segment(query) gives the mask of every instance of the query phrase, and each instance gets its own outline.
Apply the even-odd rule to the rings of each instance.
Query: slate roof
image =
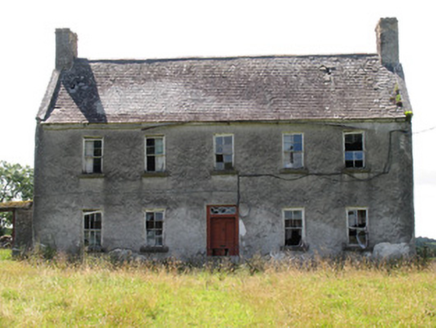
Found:
[[[377,54],[354,54],[347,55],[277,56],[222,58],[197,58],[150,60],[98,60],[76,59],[72,69],[60,72],[55,70],[37,117],[44,123],[103,123],[180,122],[245,121],[368,119],[405,118],[404,111],[411,110],[400,64],[396,74],[381,65]],[[398,107],[395,101],[395,90],[399,87],[404,107]]]

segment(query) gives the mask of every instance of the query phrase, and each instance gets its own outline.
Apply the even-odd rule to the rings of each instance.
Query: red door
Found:
[[[208,256],[237,256],[239,252],[238,249],[238,224],[236,206],[208,206]]]

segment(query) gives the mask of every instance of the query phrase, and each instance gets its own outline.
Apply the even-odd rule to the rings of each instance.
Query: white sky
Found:
[[[415,187],[416,236],[426,236],[436,238],[436,218],[432,204],[436,197],[436,171],[434,167],[436,134],[435,85],[432,72],[435,46],[433,39],[436,29],[436,21],[430,0],[376,0],[354,1],[347,0],[265,1],[246,0],[196,1],[183,0],[173,1],[122,1],[80,0],[70,1],[56,0],[2,1],[0,5],[0,36],[2,41],[0,51],[0,160],[33,165],[35,117],[54,66],[55,56],[55,28],[68,27],[79,35],[79,56],[93,59],[162,58],[197,56],[224,56],[290,54],[376,53],[375,27],[379,17],[395,17],[399,20],[400,54],[413,107]]]

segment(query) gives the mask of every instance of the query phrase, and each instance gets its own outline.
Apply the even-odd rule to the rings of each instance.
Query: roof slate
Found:
[[[400,65],[398,74],[391,72],[381,65],[377,54],[356,54],[352,55],[278,56],[222,58],[197,58],[150,60],[98,60],[76,59],[72,69],[60,72],[55,70],[38,114],[38,119],[45,123],[129,123],[152,122],[202,122],[225,121],[270,121],[318,119],[356,119],[405,118],[404,111],[410,107]],[[403,100],[403,109],[395,104],[395,85],[399,86]]]

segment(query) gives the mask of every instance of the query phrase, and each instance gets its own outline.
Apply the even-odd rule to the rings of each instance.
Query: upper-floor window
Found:
[[[145,215],[146,239],[147,245],[152,247],[157,246],[163,246],[164,244],[163,221],[164,223],[164,210],[146,210]]]
[[[284,209],[283,211],[285,232],[285,246],[302,246],[303,242],[304,230],[304,209],[294,208],[292,209]]]
[[[302,168],[304,165],[303,134],[299,133],[293,134],[283,134],[283,168]]]
[[[84,227],[84,246],[89,248],[91,250],[97,250],[101,248],[102,242],[102,211],[83,211]]]
[[[364,138],[364,134],[360,132],[358,133],[352,132],[354,133],[344,133],[344,142],[345,168],[361,168],[365,167],[365,161]]]
[[[165,140],[163,136],[146,136],[145,139],[145,171],[150,172],[163,172],[165,169]]]
[[[215,145],[215,170],[232,170],[234,167],[234,156],[233,137],[232,133],[225,135],[218,135],[214,136]]]
[[[366,208],[347,208],[347,217],[348,239],[348,244],[351,246],[359,246],[366,249],[368,242],[368,212]]]
[[[83,145],[83,173],[103,173],[103,138],[93,138],[89,137],[84,138]]]

